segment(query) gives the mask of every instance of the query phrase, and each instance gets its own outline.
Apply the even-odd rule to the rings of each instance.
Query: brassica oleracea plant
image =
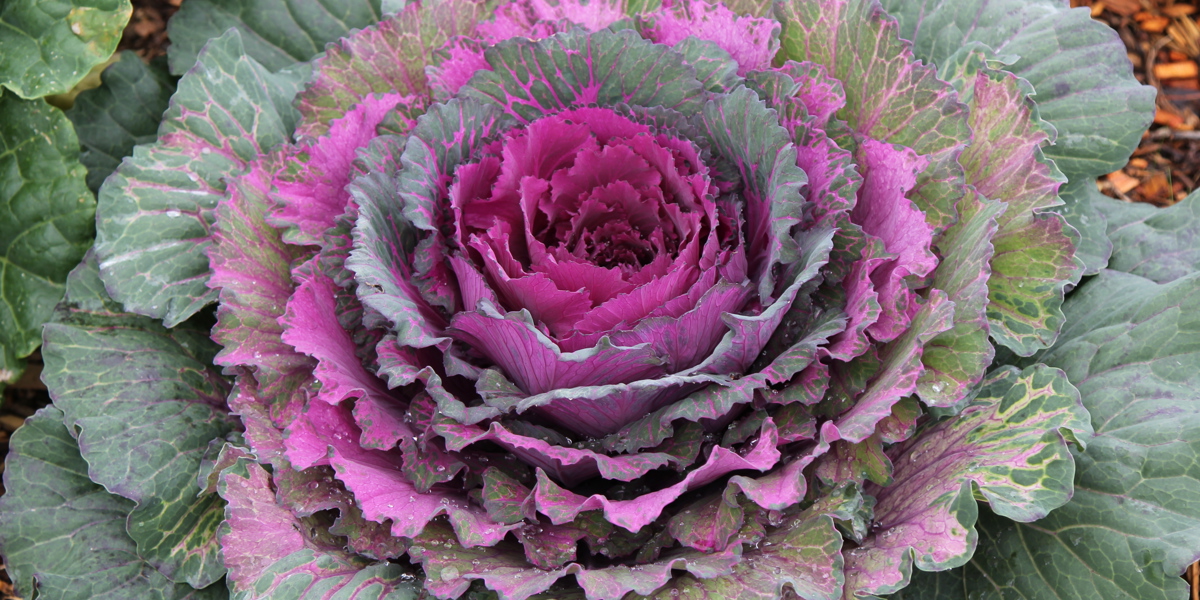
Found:
[[[558,0],[385,2],[188,0],[171,24],[170,71],[122,59],[101,89],[81,95],[76,124],[137,97],[169,99],[154,141],[134,146],[122,163],[87,163],[100,177],[94,248],[66,281],[66,296],[44,329],[45,379],[54,401],[15,435],[0,506],[0,545],[20,593],[36,598],[445,599],[464,597],[616,599],[1181,598],[1180,573],[1200,552],[1200,287],[1195,196],[1166,211],[1102,198],[1093,179],[1123,165],[1153,114],[1153,90],[1137,84],[1117,35],[1064,0]],[[83,141],[103,147],[102,128]]]

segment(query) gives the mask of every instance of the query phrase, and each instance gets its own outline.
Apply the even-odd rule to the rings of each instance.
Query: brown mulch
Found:
[[[1200,178],[1200,66],[1200,10],[1194,1],[1160,0],[1072,0],[1072,5],[1090,7],[1093,16],[1114,28],[1124,42],[1138,80],[1158,89],[1156,117],[1127,166],[1099,179],[1098,184],[1104,194],[1127,201],[1146,202],[1161,206],[1170,206],[1197,188]]]
[[[1091,7],[1093,17],[1114,27],[1124,41],[1138,81],[1158,88],[1157,113],[1153,124],[1124,168],[1100,178],[1097,183],[1102,193],[1122,200],[1169,206],[1193,191],[1200,180],[1200,12],[1195,3],[1171,0],[1071,0],[1072,6]],[[166,22],[178,9],[183,0],[133,0],[133,15],[123,34],[118,50],[135,50],[145,61],[164,54],[168,43]],[[30,358],[28,369],[19,382],[5,389],[0,400],[0,457],[7,456],[9,437],[24,420],[51,401],[40,379],[42,367],[40,353]],[[1191,600],[1200,600],[1200,563],[1190,565],[1183,576],[1192,586]],[[17,600],[4,565],[0,561],[0,600]]]

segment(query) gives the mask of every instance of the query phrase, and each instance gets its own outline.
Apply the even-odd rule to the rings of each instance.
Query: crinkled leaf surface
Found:
[[[8,0],[0,8],[0,83],[25,99],[68,92],[95,66],[107,60],[113,52],[132,13],[131,0],[70,0],[51,2],[32,0]]]
[[[320,135],[327,131],[329,123],[349,111],[351,107],[372,93],[400,93],[424,97],[430,92],[425,69],[433,63],[432,54],[456,36],[472,37],[476,23],[487,17],[486,4],[475,0],[434,0],[416,4],[411,4],[392,17],[355,33],[329,46],[325,55],[316,60],[313,82],[298,96],[297,107],[303,117],[296,135]]]
[[[1107,222],[1108,235],[1115,249],[1108,268],[1138,275],[1160,283],[1166,283],[1200,270],[1200,193],[1194,193],[1176,204],[1164,209],[1147,204],[1121,202],[1098,195],[1093,201],[1094,206]]]
[[[379,0],[192,0],[181,6],[180,11],[169,20],[168,31],[171,42],[168,52],[171,73],[182,75],[194,65],[205,43],[224,34],[229,28],[236,28],[244,41],[246,54],[271,71],[278,71],[297,62],[307,61],[323,51],[326,44],[347,36],[352,30],[366,27],[378,21],[382,14]]]
[[[1069,178],[1088,178],[1122,168],[1153,116],[1155,91],[1135,80],[1121,40],[1106,24],[1091,19],[1088,10],[1070,9],[1067,3],[1054,0],[881,0],[885,8],[900,21],[902,38],[914,41],[913,52],[922,59],[939,65],[971,42],[982,42],[1000,55],[1015,55],[1020,58],[1006,69],[1029,81],[1036,90],[1034,97],[1043,117],[1059,131],[1058,143],[1045,152]]]
[[[54,306],[62,296],[67,275],[92,243],[95,202],[84,181],[86,171],[78,161],[78,142],[70,123],[60,111],[40,100],[23,101],[10,92],[0,90],[0,170],[4,182],[0,189],[0,386],[15,380],[22,369],[20,359],[30,354],[41,342],[41,324],[50,317]]]
[[[205,249],[211,245],[215,205],[225,195],[226,179],[244,172],[247,163],[275,145],[289,140],[296,115],[290,104],[302,76],[295,73],[272,74],[245,53],[240,33],[231,31],[208,44],[196,65],[181,81],[161,124],[159,142],[136,148],[132,157],[124,162],[100,190],[97,220],[97,254],[103,279],[113,298],[135,313],[162,319],[168,327],[178,324],[215,299],[217,293],[206,286],[210,271]]]
[[[1055,347],[1031,358],[1062,369],[1078,388],[1097,433],[1078,454],[1074,498],[1042,520],[1026,525],[983,514],[979,522],[980,546],[975,558],[961,570],[916,578],[904,598],[1067,599],[1162,600],[1184,598],[1187,585],[1177,575],[1199,556],[1195,541],[1200,532],[1200,368],[1200,275],[1194,274],[1163,284],[1121,272],[1105,271],[1076,290],[1064,307],[1069,322]]]
[[[938,424],[909,441],[894,457],[894,483],[884,488],[869,485],[866,490],[876,498],[873,532],[846,560],[848,596],[892,592],[906,585],[914,562],[921,570],[942,570],[963,564],[974,553],[977,536],[974,526],[977,515],[976,495],[988,501],[995,512],[1025,523],[1040,518],[1070,499],[1075,468],[1066,439],[1087,439],[1092,425],[1075,389],[1061,371],[1036,364],[1022,372],[1012,367],[1002,369],[985,381],[977,399],[959,415]]]
[[[858,133],[879,140],[910,147],[918,153],[929,156],[928,165],[920,175],[915,189],[908,195],[926,215],[927,220],[938,231],[956,220],[954,206],[962,196],[962,169],[955,160],[960,149],[970,139],[966,107],[956,101],[952,88],[937,78],[935,69],[918,63],[905,42],[899,38],[896,22],[884,13],[875,0],[788,0],[777,5],[777,12],[788,21],[781,38],[783,55],[788,59],[813,62],[825,66],[831,76],[843,84],[847,105],[836,114]]]
[[[386,562],[372,564],[352,555],[330,549],[320,548],[300,531],[306,528],[288,508],[279,505],[271,485],[271,476],[258,464],[244,458],[221,474],[218,491],[229,502],[221,535],[229,565],[233,600],[284,599],[307,600],[410,600],[418,596],[413,574],[402,566]]]
[[[662,106],[687,114],[695,113],[701,106],[703,91],[693,69],[683,63],[683,57],[666,47],[642,39],[632,30],[613,31],[602,30],[593,34],[580,30],[574,30],[537,42],[518,38],[504,41],[488,49],[484,55],[493,70],[477,72],[460,94],[464,97],[498,105],[507,113],[526,123],[553,112],[593,104],[608,106],[619,103],[645,107]]]
[[[101,75],[102,85],[98,88],[84,91],[77,96],[74,106],[66,113],[74,125],[82,148],[80,160],[88,169],[87,182],[90,189],[97,191],[102,183],[118,166],[123,158],[130,155],[135,145],[151,143],[156,140],[160,120],[175,89],[175,81],[168,73],[162,61],[155,61],[148,65],[132,51],[123,51],[118,62],[105,69]]]
[[[1024,356],[1052,344],[1063,322],[1061,307],[1066,284],[1077,282],[1081,270],[1074,259],[1074,245],[1063,217],[1056,213],[1040,213],[1060,203],[1056,193],[1064,177],[1042,157],[1042,145],[1054,140],[1054,132],[1039,119],[1037,109],[1026,97],[1027,91],[1016,76],[1001,71],[982,73],[975,77],[971,103],[971,127],[977,138],[961,157],[969,182],[985,197],[1003,202],[1008,208],[997,217],[998,231],[992,241],[996,252],[990,262],[987,311],[992,339]]]
[[[125,313],[106,296],[91,256],[69,276],[67,296],[46,328],[43,355],[47,367],[43,377],[56,404],[75,431],[92,480],[113,493],[137,502],[128,519],[128,531],[137,543],[139,555],[171,579],[203,588],[222,578],[225,571],[216,541],[216,529],[224,513],[220,500],[212,494],[199,495],[196,479],[202,458],[211,440],[225,436],[237,425],[224,403],[229,387],[211,364],[217,347],[208,339],[208,327],[186,323],[168,331],[153,319]]]
[[[39,597],[67,600],[218,600],[228,594],[221,583],[200,591],[183,584],[175,584],[138,557],[133,540],[126,533],[124,521],[134,502],[111,494],[89,479],[87,463],[81,457],[76,443],[63,423],[64,413],[53,407],[44,408],[32,417],[13,435],[4,476],[5,494],[0,502],[0,544],[3,548],[6,565],[20,597],[33,598],[35,580]]]

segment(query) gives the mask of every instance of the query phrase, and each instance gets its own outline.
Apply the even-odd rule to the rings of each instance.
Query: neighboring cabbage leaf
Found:
[[[80,160],[88,169],[87,186],[95,193],[107,177],[116,170],[122,159],[130,155],[136,145],[154,142],[157,138],[159,124],[175,88],[175,79],[170,77],[161,59],[146,64],[132,51],[123,51],[118,61],[102,71],[100,87],[82,92],[77,96],[73,107],[65,113],[75,126],[82,148]]]
[[[1200,264],[1200,192],[1196,192],[1168,208],[1161,208],[1148,204],[1122,202],[1102,196],[1094,200],[1094,206],[1107,222],[1108,236],[1117,250],[1113,254],[1108,268],[1137,275],[1161,283],[1167,283],[1195,272]]]
[[[7,0],[0,8],[0,84],[27,99],[68,92],[96,66],[106,61],[114,51],[133,10],[130,0],[70,0],[63,2],[44,2],[36,0]]]
[[[41,342],[41,328],[62,296],[67,275],[83,256],[93,237],[95,202],[85,183],[86,170],[77,160],[79,144],[70,123],[59,110],[40,100],[21,100],[11,92],[0,90],[0,169],[5,183],[0,189],[0,387],[17,379],[23,369],[23,359],[35,350]]]

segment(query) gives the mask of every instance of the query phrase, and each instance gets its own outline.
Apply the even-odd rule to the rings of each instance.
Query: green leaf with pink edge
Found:
[[[895,465],[894,482],[886,488],[868,485],[865,491],[876,497],[874,532],[847,556],[847,598],[890,593],[907,586],[914,563],[920,570],[935,571],[958,567],[971,558],[978,540],[976,496],[988,502],[992,511],[1015,521],[1028,522],[1039,519],[1071,499],[1075,465],[1068,442],[1082,446],[1093,433],[1090,419],[1078,393],[1062,371],[1037,364],[1022,371],[1010,366],[992,374],[983,384],[975,400],[960,414],[930,427],[892,452]]]
[[[981,42],[997,55],[1007,55],[1015,59],[1005,69],[1029,81],[1036,91],[1033,97],[1044,119],[1059,131],[1059,141],[1045,152],[1073,182],[1082,182],[1123,167],[1153,117],[1155,90],[1136,81],[1122,41],[1104,22],[1092,19],[1088,11],[1057,0],[881,0],[884,7],[899,21],[903,38],[912,40],[915,56],[938,66],[953,60],[955,54]]]
[[[130,536],[137,542],[139,555],[172,580],[203,588],[220,579],[225,573],[215,535],[222,513],[221,501],[211,494],[198,494],[197,475],[210,441],[230,433],[238,424],[224,403],[230,386],[211,364],[216,349],[204,324],[187,323],[166,330],[156,320],[123,312],[106,294],[91,255],[69,276],[67,296],[45,328],[43,354],[46,365],[44,377],[50,393],[77,437],[92,480],[113,493],[137,502],[126,522]]]
[[[107,492],[88,477],[89,466],[80,455],[77,443],[64,423],[64,413],[51,406],[37,412],[13,435],[4,478],[6,492],[0,502],[0,537],[7,569],[19,596],[73,600],[216,600],[229,597],[222,583],[198,591],[185,584],[175,584],[139,557],[134,542],[126,532],[126,520],[135,503]]]
[[[996,218],[999,229],[993,239],[996,254],[992,257],[987,312],[992,338],[1024,357],[1052,344],[1063,323],[1061,308],[1066,285],[1077,283],[1084,265],[1074,257],[1074,233],[1060,214],[1044,211],[1062,203],[1057,193],[1065,179],[1042,153],[1043,146],[1054,141],[1054,130],[1039,118],[1038,108],[1027,97],[1027,84],[1010,73],[984,70],[963,83],[971,87],[971,125],[977,139],[960,157],[969,181],[983,197],[1003,202],[1008,208]]]
[[[335,476],[334,471],[328,466],[318,466],[298,471],[282,465],[273,468],[273,481],[275,485],[277,502],[290,510],[297,517],[309,517],[321,511],[336,510],[338,515],[328,529],[330,535],[344,537],[346,546],[355,553],[377,560],[388,560],[402,556],[408,547],[408,539],[391,536],[389,520],[379,523],[365,519],[353,496]]]
[[[808,61],[825,66],[831,76],[843,84],[846,95],[846,106],[836,114],[859,135],[912,148],[919,154],[928,156],[930,162],[918,178],[917,187],[907,195],[925,214],[937,233],[957,220],[955,206],[964,194],[962,169],[957,162],[959,152],[970,140],[966,106],[958,103],[952,88],[936,77],[936,69],[919,63],[906,42],[900,39],[896,22],[873,0],[786,0],[776,5],[776,17],[785,22],[780,58],[798,61]]]
[[[948,230],[938,243],[942,261],[931,283],[932,287],[947,292],[950,301],[954,302],[954,324],[952,328],[936,336],[925,345],[921,359],[924,369],[917,382],[917,393],[928,406],[951,407],[967,396],[968,391],[981,381],[995,353],[989,338],[986,314],[988,282],[991,271],[989,263],[993,253],[991,241],[997,230],[996,217],[1005,210],[1003,203],[986,198],[971,190],[959,204],[960,220]]]
[[[296,131],[297,136],[317,136],[326,132],[330,122],[344,114],[368,95],[376,93],[395,93],[425,97],[431,94],[425,70],[433,61],[433,52],[456,36],[473,36],[476,23],[488,15],[486,3],[473,0],[433,0],[428,2],[412,3],[388,19],[344,37],[328,47],[324,55],[315,61],[313,81],[298,97],[296,106],[302,117]]]
[[[335,598],[350,600],[414,600],[419,593],[413,572],[399,565],[388,562],[372,562],[350,554],[323,547],[300,532],[307,530],[291,511],[278,505],[268,472],[254,461],[242,459],[222,473],[218,491],[228,503],[221,536],[233,600],[254,600],[276,598],[293,598],[297,600],[331,600]]]
[[[226,191],[226,178],[242,173],[252,161],[273,146],[289,140],[296,114],[290,103],[303,76],[295,73],[272,74],[245,54],[239,33],[231,32],[209,43],[195,67],[181,79],[160,127],[158,143],[137,147],[101,189],[97,214],[97,251],[102,277],[114,299],[122,303],[128,311],[163,320],[168,327],[179,324],[216,299],[216,292],[206,285],[210,272],[206,249],[212,244],[214,209]]]

